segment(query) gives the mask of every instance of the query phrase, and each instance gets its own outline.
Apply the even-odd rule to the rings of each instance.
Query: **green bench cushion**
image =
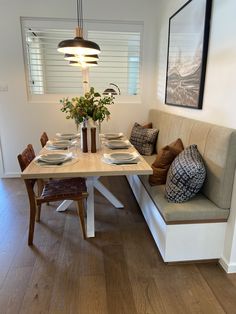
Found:
[[[229,215],[230,210],[226,209],[222,209],[216,206],[213,202],[208,199],[202,194],[198,194],[192,199],[184,203],[170,203],[166,200],[165,196],[165,185],[155,186],[151,187],[148,181],[148,176],[146,175],[139,176],[139,177],[160,213],[164,219],[167,224],[177,222],[189,223],[193,222],[222,221],[226,221]]]

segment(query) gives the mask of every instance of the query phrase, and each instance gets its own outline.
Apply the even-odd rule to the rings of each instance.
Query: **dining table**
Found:
[[[135,163],[128,163],[124,162],[119,164],[107,163],[104,158],[105,154],[110,154],[113,152],[120,153],[125,150],[119,149],[114,150],[108,147],[103,143],[99,149],[94,153],[89,152],[83,153],[78,146],[71,147],[69,153],[73,156],[71,160],[65,163],[54,165],[41,164],[37,162],[37,156],[22,173],[22,179],[36,179],[63,178],[82,177],[86,178],[86,185],[88,194],[86,208],[86,233],[87,237],[95,237],[95,215],[94,210],[95,206],[94,199],[94,189],[96,189],[112,204],[117,208],[123,208],[124,206],[117,198],[116,196],[109,191],[109,189],[102,184],[99,178],[105,176],[140,175],[146,175],[154,173],[151,167],[137,151],[134,146],[131,145],[124,151],[129,153],[136,154],[137,158]],[[58,211],[63,211],[73,202],[68,200],[63,202],[58,208]],[[38,153],[41,154],[50,153],[45,147]]]

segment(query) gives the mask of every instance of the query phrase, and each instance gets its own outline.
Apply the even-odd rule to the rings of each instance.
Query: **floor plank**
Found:
[[[132,289],[130,281],[128,276],[128,272],[125,258],[123,248],[121,245],[112,245],[103,247],[104,257],[104,264],[106,284],[108,313],[123,314],[137,313],[134,301]]]
[[[115,209],[99,192],[95,193],[96,238],[83,240],[74,203],[67,212],[61,213],[55,211],[57,204],[44,207],[42,211],[42,221],[36,224],[34,243],[34,247],[28,247],[27,243],[28,213],[28,200],[23,182],[19,179],[8,179],[0,180],[0,314],[48,313],[55,314],[118,314],[207,313],[236,313],[236,275],[227,275],[217,264],[204,264],[168,265],[164,264],[154,242],[140,210],[124,177],[106,177],[101,180],[118,198],[125,205],[123,209]]]
[[[100,275],[96,275],[88,276],[81,275],[80,277],[79,275],[79,293],[78,308],[78,313],[82,313],[91,314],[95,313],[100,314],[107,314],[109,313],[107,309],[107,300],[106,287],[105,276]]]
[[[202,265],[202,264],[197,266],[200,272],[205,280],[206,281],[213,292],[215,296],[215,297],[226,313],[236,313],[236,285],[235,279],[236,279],[235,275],[231,275],[227,274],[222,270],[224,269],[219,269],[219,266],[212,267],[212,265],[207,265],[209,264]],[[232,283],[231,279],[232,281],[234,277],[234,281]]]

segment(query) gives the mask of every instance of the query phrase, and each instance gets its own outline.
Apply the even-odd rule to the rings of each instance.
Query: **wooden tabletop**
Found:
[[[103,147],[95,153],[87,152],[89,153],[83,153],[82,151],[78,150],[76,158],[67,164],[58,166],[43,166],[39,165],[34,161],[26,168],[22,174],[23,179],[32,178],[53,178],[72,177],[76,177],[80,176],[84,177],[99,176],[108,176],[138,174],[151,174],[153,173],[152,169],[141,155],[137,164],[122,165],[108,164],[102,161],[102,157],[104,153],[119,152],[132,152],[136,151],[134,147],[124,150],[112,150],[106,147]],[[49,153],[50,151],[44,149],[39,153]]]

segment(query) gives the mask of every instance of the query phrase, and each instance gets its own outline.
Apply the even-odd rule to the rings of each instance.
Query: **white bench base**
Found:
[[[201,260],[218,259],[222,257],[227,222],[223,222],[186,224],[179,224],[167,225],[157,209],[142,183],[137,175],[128,175],[127,179],[131,187],[137,201],[140,207],[154,239],[162,257],[165,262],[171,262],[190,261]]]

